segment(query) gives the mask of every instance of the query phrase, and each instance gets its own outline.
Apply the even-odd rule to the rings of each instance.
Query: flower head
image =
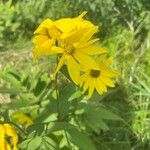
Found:
[[[94,77],[96,81],[99,76],[101,79],[101,73],[103,73],[103,70],[101,66],[100,68],[102,62],[98,63],[93,59],[92,55],[100,55],[106,53],[107,53],[106,49],[101,47],[100,46],[95,44],[98,39],[99,38],[93,38],[93,35],[98,32],[98,26],[96,26],[91,22],[82,18],[85,16],[86,12],[83,12],[82,14],[74,18],[65,18],[54,21],[52,21],[49,19],[45,20],[37,29],[35,32],[36,36],[34,37],[33,41],[35,45],[34,51],[34,55],[35,57],[39,56],[55,54],[59,54],[59,61],[56,69],[54,75],[55,76],[59,70],[60,70],[63,65],[67,65],[68,72],[71,78],[74,82],[75,84],[79,85],[81,80],[83,80],[84,88],[84,89],[89,88],[90,94],[91,95],[93,88],[87,87],[87,83],[85,79],[83,78],[81,79],[81,72],[80,67],[82,66],[87,68],[86,72],[84,76],[89,75],[93,80]],[[111,86],[104,83],[104,87],[100,90],[97,92],[102,93],[106,91],[106,85]],[[94,84],[94,88],[98,89],[95,83]],[[103,66],[105,66],[105,63],[103,63]],[[108,77],[106,80],[110,80]],[[87,72],[92,71],[89,73]]]
[[[111,69],[110,66],[112,62],[112,58],[106,58],[103,56],[102,56],[98,58],[97,61],[99,68],[100,69],[89,69],[84,67],[83,69],[83,73],[81,77],[81,81],[80,85],[84,88],[83,89],[84,92],[88,90],[88,96],[91,97],[94,91],[94,89],[101,95],[106,92],[107,92],[107,87],[113,87],[115,86],[113,81],[112,78],[117,77],[119,74],[119,72]]]
[[[98,69],[98,66],[96,62],[92,59],[90,55],[101,54],[106,53],[106,51],[104,48],[98,47],[100,46],[93,44],[99,39],[92,39],[92,36],[98,31],[98,27],[93,25],[92,23],[86,20],[82,19],[82,17],[86,14],[84,13],[79,16],[75,18],[70,19],[72,18],[61,19],[55,22],[56,25],[62,33],[58,41],[58,45],[61,47],[62,51],[62,55],[60,59],[56,70],[55,73],[56,74],[64,64],[66,64],[68,69],[69,74],[73,81],[77,84],[79,84],[80,72],[80,65],[87,65],[87,63],[89,67],[94,69]],[[58,52],[60,52],[60,48],[59,47]]]
[[[13,150],[17,150],[17,146],[16,146],[18,141],[18,137],[16,132],[14,128],[9,124],[5,123],[7,124],[0,124],[0,150],[11,150],[12,146],[13,148]],[[7,137],[12,139],[12,141],[11,143],[8,139],[7,141]]]

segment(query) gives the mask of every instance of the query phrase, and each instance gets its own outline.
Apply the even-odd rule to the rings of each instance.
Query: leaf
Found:
[[[27,150],[35,150],[40,147],[40,146],[42,142],[42,138],[43,137],[37,136],[35,137],[30,141],[28,145]]]
[[[78,149],[87,150],[96,150],[96,147],[95,146],[89,137],[85,134],[81,132],[75,128],[69,130],[67,130],[68,135],[69,133],[69,140],[74,144],[80,148]]]
[[[7,73],[1,72],[0,75],[1,78],[9,83],[15,88],[19,89],[21,86],[21,82],[14,77],[14,75]]]
[[[20,90],[19,90],[15,88],[7,88],[4,87],[0,88],[0,93],[6,94],[4,93],[9,94],[15,94],[15,95],[20,93]]]
[[[49,149],[50,150],[59,150],[59,148],[55,141],[49,137],[48,136],[44,136],[43,139],[44,143],[47,149],[48,147]]]
[[[38,79],[38,81],[35,88],[33,92],[34,92],[35,96],[36,96],[40,95],[43,90],[46,86],[46,82],[41,80],[42,79]]]
[[[27,149],[28,144],[31,140],[32,139],[28,139],[26,140],[25,140],[19,144],[19,148],[22,149]]]
[[[109,129],[106,123],[102,120],[101,115],[103,114],[99,114],[99,113],[95,111],[91,111],[89,112],[84,114],[84,120],[87,126],[88,126],[96,132],[99,133],[101,129],[102,130],[107,131]]]
[[[9,109],[18,109],[24,107],[32,105],[31,104],[31,102],[26,100],[27,99],[20,99],[16,100],[12,100],[10,103],[4,104],[3,103],[3,107]]]
[[[64,65],[60,70],[63,75],[69,80],[72,81],[72,79],[70,77],[66,66]]]
[[[45,124],[40,123],[38,124],[34,124],[30,125],[27,129],[28,134],[33,133],[33,132],[37,135],[42,135],[42,133],[43,133],[45,128]]]
[[[66,122],[56,122],[52,123],[49,123],[48,128],[48,133],[51,133],[57,131],[66,130],[66,131],[70,129],[77,128],[75,126]]]
[[[42,107],[46,108],[40,113],[38,117],[35,121],[38,122],[45,122],[45,119],[46,121],[48,117],[53,114],[57,113],[57,104],[58,100],[57,102],[53,97],[49,97],[49,101],[48,104],[47,104]]]
[[[101,107],[99,108],[98,108],[97,112],[100,116],[100,117],[104,119],[117,120],[122,120],[120,117],[112,112]]]
[[[72,95],[73,93],[74,95],[75,90],[75,86],[74,85],[70,83],[71,84],[69,84],[63,88],[62,89],[61,91],[60,89],[60,99],[64,100],[68,100]]]
[[[82,92],[79,90],[75,92],[70,96],[71,97],[67,100],[70,101],[71,101],[78,98],[82,96]]]
[[[61,90],[60,89],[59,104],[59,117],[62,119],[66,117],[69,112],[69,107],[70,109],[71,104],[68,100],[75,91],[75,86],[71,85],[73,84],[69,84],[66,86]]]

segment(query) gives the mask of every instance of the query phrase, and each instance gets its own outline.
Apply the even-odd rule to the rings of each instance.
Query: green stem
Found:
[[[57,106],[58,118],[57,116],[58,120],[60,120],[60,116],[59,109],[60,106],[59,99],[58,86],[58,73],[57,73],[55,78],[55,82],[56,94]],[[57,66],[58,64],[58,55],[56,58]]]

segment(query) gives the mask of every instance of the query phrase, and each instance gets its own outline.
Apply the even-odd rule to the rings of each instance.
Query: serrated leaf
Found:
[[[99,133],[101,129],[102,130],[107,131],[109,129],[107,125],[102,119],[99,113],[95,111],[93,111],[86,113],[84,116],[84,120],[87,126],[88,126],[96,132]]]
[[[51,123],[48,125],[48,129],[49,131],[47,132],[51,133],[56,131],[67,130],[71,129],[76,128],[75,126],[66,122],[53,122],[55,123]]]
[[[67,132],[69,135],[69,140],[74,144],[80,148],[78,149],[87,150],[96,150],[96,148],[91,139],[85,134],[74,128],[73,129],[67,130]]]
[[[122,120],[120,117],[112,112],[101,107],[99,109],[98,107],[97,113],[101,115],[99,116],[104,119],[117,120]]]

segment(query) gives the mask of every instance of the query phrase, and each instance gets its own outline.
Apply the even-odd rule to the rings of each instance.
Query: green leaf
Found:
[[[73,80],[70,78],[70,77],[66,66],[64,65],[60,70],[61,72],[65,77],[71,81]]]
[[[15,88],[19,89],[21,86],[21,82],[17,79],[14,77],[15,76],[9,73],[0,72],[0,76],[3,80],[8,82],[9,83]]]
[[[97,112],[100,116],[100,117],[104,119],[117,120],[122,120],[120,117],[112,112],[101,107],[99,107],[97,111]]]
[[[38,124],[34,124],[30,125],[27,129],[27,131],[29,134],[34,132],[36,135],[42,135],[44,131],[45,128],[45,124],[40,123]]]
[[[49,131],[47,132],[51,133],[56,131],[67,130],[71,129],[76,128],[75,126],[66,122],[56,122],[52,123],[49,123],[48,128]]]
[[[7,88],[3,87],[1,88],[0,89],[0,93],[7,94],[15,94],[15,95],[20,93],[20,90],[19,90],[15,88]]]
[[[67,101],[72,95],[73,93],[74,95],[75,90],[76,90],[74,85],[73,84],[69,84],[63,88],[62,89],[61,91],[60,89],[60,95],[59,99]]]
[[[29,143],[27,149],[28,150],[35,150],[41,146],[42,141],[42,137],[38,136],[37,136],[33,138],[32,139]]]
[[[69,112],[69,109],[71,105],[71,101],[70,103],[68,100],[75,91],[75,86],[71,85],[73,84],[69,84],[66,86],[61,90],[60,89],[59,104],[59,117],[62,119],[66,117]]]
[[[99,133],[101,129],[102,130],[107,131],[109,129],[106,123],[102,120],[101,115],[103,114],[100,114],[96,111],[91,111],[89,112],[88,112],[83,115],[84,119],[85,122],[87,126],[88,126],[96,132]]]
[[[48,102],[49,103],[43,106],[44,108],[45,109],[41,112],[40,113],[38,117],[35,121],[38,122],[45,122],[46,119],[47,121],[47,117],[48,119],[50,115],[57,113],[57,104],[58,100],[57,102],[53,97],[50,97]]]
[[[32,105],[31,104],[31,102],[24,99],[19,99],[17,100],[13,100],[9,103],[5,104],[3,104],[3,107],[9,109],[18,109],[24,107]]]
[[[49,137],[48,136],[44,136],[43,139],[45,147],[46,148],[50,150],[59,150],[59,148],[55,141]]]
[[[40,95],[42,91],[43,91],[46,86],[46,82],[41,80],[42,79],[38,79],[38,81],[35,88],[33,92],[34,92],[35,96],[36,96]]]
[[[69,98],[68,101],[71,101],[78,98],[82,96],[82,92],[79,90],[78,90],[72,94]]]
[[[25,140],[19,144],[19,148],[22,149],[27,149],[28,144],[31,140],[32,139],[28,139],[26,140]]]
[[[74,128],[73,129],[67,130],[67,132],[69,135],[69,140],[74,144],[80,148],[78,149],[85,150],[96,150],[96,147],[95,146],[89,137],[85,134]]]

